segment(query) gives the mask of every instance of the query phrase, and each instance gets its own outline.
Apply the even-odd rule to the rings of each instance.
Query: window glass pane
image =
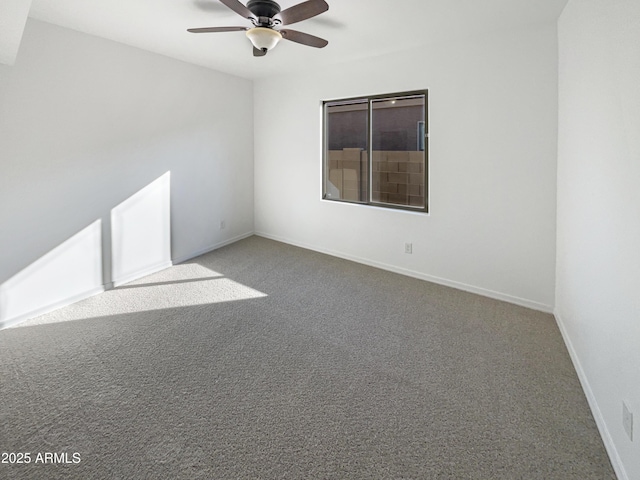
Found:
[[[372,167],[371,202],[395,205],[409,207],[424,208],[426,195],[425,150],[425,95],[415,95],[404,97],[392,97],[372,100],[371,109],[371,133]]]
[[[368,198],[367,186],[368,182],[368,160],[367,155],[368,133],[368,103],[366,99],[347,102],[334,102],[325,104],[325,163],[325,198],[359,202],[366,202]]]

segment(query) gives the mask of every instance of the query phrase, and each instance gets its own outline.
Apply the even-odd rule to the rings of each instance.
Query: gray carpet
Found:
[[[0,452],[32,452],[31,465],[0,465],[0,478],[301,479],[611,479],[615,477],[553,316],[256,237],[251,237],[183,264],[12,328],[0,331]],[[79,453],[80,463],[34,464],[36,453]]]

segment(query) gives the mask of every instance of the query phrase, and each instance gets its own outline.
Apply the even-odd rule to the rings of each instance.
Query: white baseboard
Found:
[[[408,269],[402,268],[387,264],[327,249],[320,248],[262,232],[255,232],[255,235],[296,246],[352,261],[385,270],[449,287],[506,302],[546,313],[553,313],[553,307],[548,305],[475,286],[447,279],[426,274]]]
[[[210,252],[214,250],[218,249],[254,235],[254,232],[248,232],[232,238],[221,242],[216,243],[192,253],[173,258],[173,264],[179,264]]]
[[[567,331],[563,320],[559,313],[554,312],[555,319],[564,341],[586,397],[610,460],[613,468],[619,480],[630,480],[627,474],[621,459],[618,453],[606,423],[592,389]]]
[[[112,283],[113,287],[117,287],[130,282],[165,269],[170,267],[174,264],[170,260],[168,261],[162,262],[126,275],[121,277],[117,279],[113,279]]]
[[[0,322],[0,330],[9,327],[14,326],[29,319],[51,312],[58,309],[72,304],[90,297],[104,292],[105,290],[103,286],[99,286],[53,303],[30,311]]]

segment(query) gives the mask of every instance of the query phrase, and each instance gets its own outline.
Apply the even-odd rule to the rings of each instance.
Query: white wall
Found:
[[[253,231],[253,94],[251,82],[112,42],[30,19],[27,24],[15,66],[0,66],[0,272],[0,286],[95,221],[102,220],[103,284],[111,282],[110,225],[111,210],[169,171],[171,178],[171,257],[175,263]],[[71,281],[63,268],[47,281],[64,285]],[[33,310],[41,309],[44,293],[34,291]],[[225,230],[218,229],[221,219],[227,221]],[[12,320],[0,317],[0,324]]]
[[[640,2],[625,0],[570,0],[559,21],[560,59],[557,272],[556,313],[601,431],[620,478],[640,479],[640,326],[640,89]],[[630,441],[622,427],[622,404],[624,400],[635,414],[634,441]]]
[[[305,74],[269,78],[255,81],[255,232],[277,239],[451,285],[551,312],[554,303],[557,124],[557,34],[555,22],[519,30],[496,33],[455,43],[441,43],[395,54],[362,60],[320,71],[310,68]],[[397,92],[429,88],[430,106],[430,215],[321,201],[321,101],[370,94]],[[404,242],[413,242],[413,255],[404,254]]]

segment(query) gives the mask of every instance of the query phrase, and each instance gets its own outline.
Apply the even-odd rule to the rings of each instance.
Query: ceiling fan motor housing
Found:
[[[262,17],[271,18],[280,12],[281,10],[280,6],[274,1],[270,0],[249,0],[246,6],[257,18]]]

